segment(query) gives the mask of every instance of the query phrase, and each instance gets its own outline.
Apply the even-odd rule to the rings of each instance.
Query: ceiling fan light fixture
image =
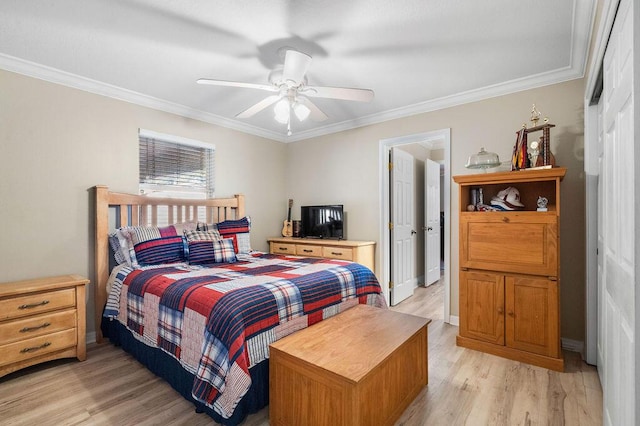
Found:
[[[306,105],[298,103],[295,103],[293,107],[294,112],[299,121],[303,121],[307,119],[309,116],[311,111]]]
[[[280,123],[285,124],[289,121],[290,111],[290,107],[288,99],[284,98],[277,102],[274,108],[275,116],[275,120]]]

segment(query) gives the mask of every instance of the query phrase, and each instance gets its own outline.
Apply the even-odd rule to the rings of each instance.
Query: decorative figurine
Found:
[[[535,102],[532,107],[530,120],[533,124],[533,127],[536,127],[538,122],[539,121],[541,116],[541,112],[536,109]]]
[[[548,200],[546,197],[540,196],[539,195],[537,202],[537,211],[547,211]]]

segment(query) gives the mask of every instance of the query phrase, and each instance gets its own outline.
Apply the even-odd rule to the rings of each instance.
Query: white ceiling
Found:
[[[314,0],[55,0],[1,0],[0,5],[0,68],[71,86],[282,141],[298,140],[498,95],[583,77],[596,0]],[[307,75],[309,84],[374,89],[376,98],[368,103],[315,98],[315,102],[330,118],[322,123],[292,121],[293,136],[286,137],[286,126],[275,122],[271,108],[249,119],[239,120],[234,116],[271,93],[249,89],[196,85],[198,77],[266,84],[270,70],[283,62],[279,52],[282,47],[294,48],[314,57]]]

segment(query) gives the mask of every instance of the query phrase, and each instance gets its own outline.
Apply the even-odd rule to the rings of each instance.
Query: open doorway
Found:
[[[444,224],[442,228],[444,248],[442,265],[443,267],[444,321],[449,323],[450,311],[450,128],[436,131],[380,140],[379,150],[380,165],[379,169],[380,183],[380,213],[381,217],[380,240],[380,271],[383,288],[389,302],[389,283],[391,279],[391,237],[389,227],[392,202],[390,198],[391,189],[388,165],[390,152],[394,148],[402,147],[402,149],[411,151],[418,147],[417,152],[425,149],[433,154],[434,159],[441,164],[442,173],[441,182],[442,190],[443,218]]]

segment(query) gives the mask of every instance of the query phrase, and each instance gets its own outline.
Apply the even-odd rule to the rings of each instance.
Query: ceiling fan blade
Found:
[[[264,84],[249,83],[219,80],[201,78],[197,80],[198,84],[212,85],[232,87],[247,88],[263,90],[270,91],[278,91],[278,88],[272,85]]]
[[[252,116],[273,104],[277,102],[282,97],[278,95],[271,95],[256,104],[237,114],[235,118],[248,118]]]
[[[309,97],[329,98],[334,99],[347,100],[365,102],[371,101],[374,97],[374,91],[369,89],[345,88],[321,86],[306,86],[299,92]]]
[[[309,55],[293,50],[287,50],[286,52],[282,77],[285,82],[290,81],[296,86],[303,82],[304,77],[307,71],[312,59]]]
[[[328,116],[321,110],[312,102],[307,98],[302,96],[298,96],[297,99],[298,102],[308,107],[310,111],[309,117],[312,121],[317,122],[321,122],[327,120]]]

